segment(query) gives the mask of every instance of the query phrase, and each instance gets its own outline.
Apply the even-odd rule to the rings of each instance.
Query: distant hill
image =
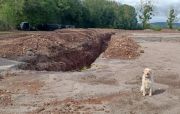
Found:
[[[157,26],[163,28],[167,28],[167,23],[165,22],[156,22],[154,23],[150,23],[152,27],[153,26]],[[180,28],[180,23],[174,23],[174,27],[176,28]]]

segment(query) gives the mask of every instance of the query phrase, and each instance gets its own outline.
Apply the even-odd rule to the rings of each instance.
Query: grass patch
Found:
[[[155,31],[161,31],[163,29],[161,27],[157,26],[151,26],[150,30],[151,29]]]

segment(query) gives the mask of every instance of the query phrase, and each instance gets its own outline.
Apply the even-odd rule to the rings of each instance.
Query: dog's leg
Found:
[[[140,91],[143,92],[143,85],[141,85]]]
[[[144,87],[143,90],[143,96],[146,96],[146,91]]]
[[[140,90],[143,94],[145,92],[144,87],[144,74],[142,77],[142,84]]]
[[[152,88],[150,88],[149,95],[150,96],[152,96]]]
[[[142,88],[143,96],[147,96],[146,95],[145,82],[145,76],[143,74],[142,81]]]

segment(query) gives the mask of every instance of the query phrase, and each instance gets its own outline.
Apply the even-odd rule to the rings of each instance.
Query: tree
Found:
[[[135,28],[137,24],[137,20],[135,8],[131,6],[127,5],[123,5],[119,3],[114,1],[104,0],[84,0],[84,6],[88,9],[90,14],[90,18],[89,22],[91,23],[91,27],[109,28],[114,28],[127,29],[131,29]],[[102,5],[99,5],[100,4]]]
[[[21,20],[23,18],[22,9],[23,4],[24,0],[17,0],[11,1],[13,0],[7,0],[5,1],[1,0],[0,3],[0,29],[10,29],[14,29],[16,26]],[[3,25],[2,28],[1,27],[1,25]]]
[[[89,19],[89,23],[90,27],[102,27],[102,21],[104,21],[103,17],[103,13],[107,12],[105,10],[105,6],[107,1],[105,0],[84,0],[83,3],[84,7],[87,8],[88,12],[89,11],[90,18]]]
[[[152,2],[149,0],[145,2],[142,0],[141,0],[141,4],[139,18],[142,23],[142,25],[144,29],[149,28],[149,24],[148,23],[150,19],[152,19],[154,8]]]
[[[57,21],[55,16],[57,15],[57,11],[55,2],[51,0],[45,0],[41,1],[37,0],[25,0],[24,2],[23,11],[23,15],[24,15],[26,19],[24,19],[34,25],[42,23],[55,23]]]
[[[127,5],[123,5],[119,8],[123,11],[121,11],[123,15],[122,16],[122,28],[125,29],[136,29],[137,25],[137,20],[136,16],[137,16],[135,8],[131,6]]]
[[[58,12],[57,18],[58,17],[60,23],[65,24],[72,24],[78,26],[80,25],[83,19],[82,19],[84,11],[83,13],[83,7],[81,1],[82,0],[56,0],[57,4]]]
[[[175,22],[176,18],[175,10],[172,8],[169,10],[168,20],[167,18],[167,24],[169,28],[169,29],[173,29],[173,23]]]

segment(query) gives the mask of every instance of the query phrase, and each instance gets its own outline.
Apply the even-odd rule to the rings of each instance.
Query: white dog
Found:
[[[149,94],[149,96],[152,96],[153,88],[153,81],[152,70],[148,68],[145,68],[144,71],[144,73],[142,77],[142,82],[141,91],[143,94],[143,96],[146,96],[146,94]]]

